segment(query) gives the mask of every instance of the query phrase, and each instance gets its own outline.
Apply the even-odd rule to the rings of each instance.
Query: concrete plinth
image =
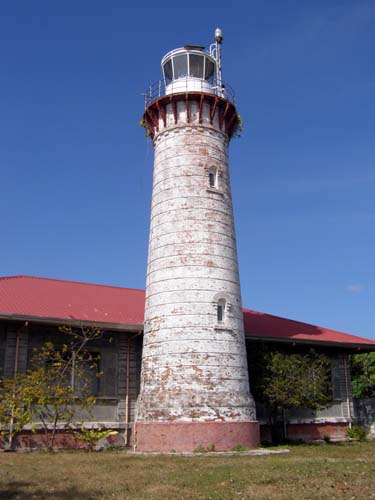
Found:
[[[210,422],[158,422],[154,423],[146,422],[137,422],[135,431],[136,451],[159,452],[191,452],[203,448],[208,450],[225,451],[230,450],[239,445],[251,448],[259,446],[259,425],[257,421],[245,421],[227,422],[214,421]]]

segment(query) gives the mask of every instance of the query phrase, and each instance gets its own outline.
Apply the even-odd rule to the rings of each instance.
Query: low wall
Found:
[[[45,450],[47,441],[44,432],[40,431],[36,432],[24,431],[22,433],[14,438],[14,444],[13,449],[21,451],[30,451]],[[58,450],[88,450],[88,443],[79,439],[78,434],[73,431],[58,431],[55,436],[54,446],[53,449]],[[97,446],[98,449],[124,446],[124,429],[118,429],[118,433],[114,435],[110,435],[99,440],[98,439]],[[6,448],[6,442],[4,438],[0,436],[0,449]]]
[[[302,440],[306,442],[311,442],[324,439],[324,437],[328,437],[334,441],[341,441],[347,439],[346,435],[347,423],[334,423],[327,422],[323,423],[304,423],[288,424],[287,429],[288,439],[295,440]],[[260,425],[260,432],[261,442],[272,442],[271,427],[267,424]]]
[[[345,440],[348,423],[341,422],[337,423],[324,422],[326,423],[295,423],[288,424],[287,430],[289,439],[302,440],[308,442],[322,440],[327,436],[332,440]],[[43,431],[39,430],[37,432],[25,431],[20,435],[15,438],[15,448],[22,450],[38,450],[45,448],[45,437]],[[58,431],[56,435],[55,446],[56,449],[77,449],[88,449],[87,443],[80,441],[72,431]],[[121,447],[125,446],[125,432],[124,428],[118,429],[111,425],[110,430],[116,430],[118,434],[109,436],[98,441],[98,448]],[[271,429],[269,425],[264,423],[260,425],[260,441],[264,443],[267,442],[272,442]],[[128,445],[133,446],[133,437],[130,427]],[[0,449],[4,448],[4,440],[0,435]],[[105,429],[105,423],[100,426]]]

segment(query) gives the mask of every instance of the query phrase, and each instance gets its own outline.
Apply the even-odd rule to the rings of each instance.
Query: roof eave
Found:
[[[0,320],[17,321],[27,321],[40,324],[57,325],[66,325],[78,327],[83,326],[91,326],[107,330],[134,331],[143,331],[143,323],[128,324],[120,323],[113,323],[72,318],[61,318],[40,316],[0,313]]]
[[[39,324],[54,325],[66,325],[78,327],[83,326],[93,326],[104,330],[121,331],[143,332],[143,323],[113,323],[72,318],[63,318],[27,315],[8,313],[0,313],[0,320],[31,322]],[[315,345],[335,347],[351,350],[357,350],[375,351],[375,344],[349,343],[322,340],[293,338],[293,337],[284,338],[269,336],[260,336],[253,334],[245,333],[246,340],[250,340],[270,342],[281,343],[292,343],[308,345]]]
[[[310,345],[316,345],[334,347],[338,347],[346,349],[357,350],[368,350],[375,351],[375,343],[373,344],[345,342],[329,341],[324,340],[304,339],[293,338],[293,337],[284,338],[268,336],[259,336],[247,333],[245,335],[245,339],[248,340],[262,341],[280,343],[292,343]]]

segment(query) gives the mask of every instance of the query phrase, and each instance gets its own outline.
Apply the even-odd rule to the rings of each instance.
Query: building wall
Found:
[[[1,323],[0,324],[0,379],[4,377],[4,366],[5,360],[6,340],[6,332],[5,325]]]
[[[314,346],[315,351],[329,357],[331,364],[332,400],[328,406],[320,410],[315,410],[300,408],[291,409],[287,411],[288,429],[289,438],[296,439],[313,440],[323,438],[323,433],[333,439],[345,439],[345,431],[347,426],[355,417],[351,388],[350,375],[349,354],[342,349],[319,346]],[[264,405],[256,401],[257,417],[261,425],[261,436],[263,440],[270,441],[269,414]],[[266,343],[270,348],[284,352],[298,354],[306,354],[313,346],[298,344],[286,344]],[[247,349],[250,357],[249,366],[251,371],[255,354],[261,347],[261,343],[247,340]],[[282,416],[281,411],[278,419],[280,429],[274,428],[275,434],[282,434]],[[250,381],[252,377],[250,373]]]
[[[356,418],[356,423],[364,426],[368,428],[371,436],[375,438],[375,398],[366,398],[362,399],[354,399],[354,403]]]
[[[133,422],[135,418],[135,409],[140,387],[141,358],[142,342],[142,336],[134,337],[130,335],[121,333],[118,338],[118,420],[121,422]],[[128,404],[128,417],[127,412],[126,396],[127,392],[127,377],[128,379],[128,395],[129,399]],[[127,366],[129,359],[129,368]]]
[[[13,377],[16,370],[21,373],[25,371],[27,366],[28,352],[28,330],[24,323],[6,323],[2,325],[3,332],[2,337],[4,342],[5,342],[3,350],[4,354],[3,369],[3,378],[9,378]]]
[[[126,423],[134,420],[135,405],[139,390],[141,351],[141,337],[137,336],[137,332],[113,332],[107,331],[102,333],[100,338],[88,344],[87,349],[91,352],[100,354],[100,370],[102,374],[99,378],[95,405],[91,415],[85,415],[86,421],[102,423],[108,426],[117,427],[125,427]],[[41,347],[46,341],[51,341],[57,346],[64,343],[67,339],[58,327],[33,324],[26,325],[14,322],[4,323],[0,324],[0,377],[9,378],[14,377],[17,354],[17,334],[18,338],[18,362],[17,373],[23,373],[30,366],[34,351]],[[129,368],[126,366],[129,360]]]
[[[87,423],[93,425],[98,424],[124,430],[128,421],[129,434],[135,418],[135,410],[140,384],[142,337],[135,332],[109,332],[104,332],[103,337],[92,344],[91,349],[100,352],[103,375],[100,379],[96,405],[91,416],[87,418]],[[345,429],[350,419],[357,414],[359,423],[363,423],[375,418],[373,410],[375,406],[372,402],[358,402],[353,406],[350,384],[345,384],[345,373],[350,380],[348,354],[342,351],[321,349],[331,357],[333,400],[328,408],[316,412],[302,409],[294,410],[289,413],[289,435],[296,438],[300,437],[316,439],[321,435],[330,435],[334,438],[345,437]],[[65,339],[57,327],[31,324],[25,327],[24,323],[2,322],[0,326],[0,376],[12,378],[14,373],[16,354],[17,335],[19,336],[18,347],[18,371],[22,372],[26,370],[34,349],[39,347],[49,339],[57,344]],[[267,435],[267,416],[260,404],[257,404],[258,417],[262,425],[263,437]],[[247,342],[248,352],[256,348],[255,342]],[[128,392],[128,405],[126,396]]]

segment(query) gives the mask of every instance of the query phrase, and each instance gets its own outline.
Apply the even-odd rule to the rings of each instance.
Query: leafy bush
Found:
[[[356,354],[351,357],[351,369],[352,383],[353,397],[358,398],[368,398],[375,397],[375,352],[368,353]]]
[[[93,452],[95,448],[98,441],[103,438],[112,435],[116,435],[119,433],[116,431],[112,431],[107,429],[103,429],[100,427],[97,429],[91,428],[87,428],[83,427],[79,433],[76,433],[76,438],[77,440],[86,442],[88,445],[88,450]]]
[[[348,427],[346,431],[346,434],[348,438],[358,441],[364,441],[368,438],[367,437],[369,431],[364,426],[358,425],[354,425],[350,428]]]
[[[32,416],[30,409],[34,399],[34,394],[33,387],[30,383],[29,377],[24,374],[18,374],[12,379],[6,379],[0,380],[0,433],[4,438],[6,446],[9,450],[13,448],[14,439],[27,425],[31,425],[31,430],[34,431],[32,423]]]

